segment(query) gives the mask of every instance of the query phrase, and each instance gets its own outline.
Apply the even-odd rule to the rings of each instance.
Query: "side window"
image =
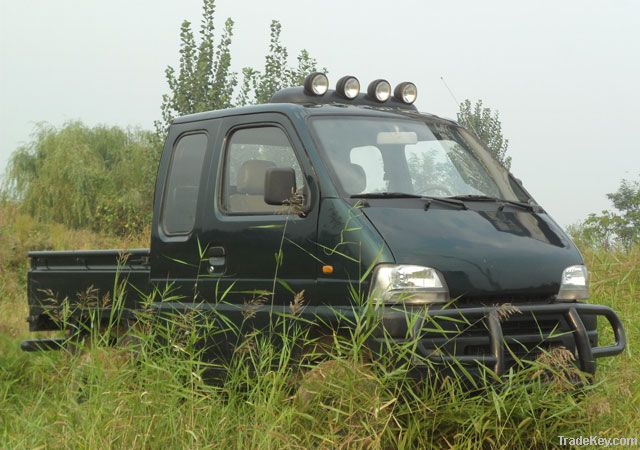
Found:
[[[207,143],[207,136],[203,133],[185,135],[180,138],[174,147],[169,174],[165,188],[161,220],[162,226],[166,234],[185,234],[191,231],[195,223],[197,200]]]
[[[305,192],[303,175],[292,146],[283,130],[274,126],[239,129],[233,133],[228,141],[226,152],[225,172],[223,177],[222,202],[225,211],[231,213],[273,214],[283,210],[281,206],[269,205],[264,202],[264,186],[266,173],[269,168],[278,167],[292,167],[296,175],[296,187],[298,191]]]

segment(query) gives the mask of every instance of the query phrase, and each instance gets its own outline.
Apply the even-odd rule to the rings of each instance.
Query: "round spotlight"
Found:
[[[386,102],[390,98],[391,94],[391,86],[388,81],[383,79],[379,79],[371,82],[368,87],[367,92],[368,96],[374,99],[379,102]]]
[[[327,91],[329,86],[329,82],[327,77],[324,73],[318,72],[313,72],[306,77],[304,81],[304,89],[307,94],[311,95],[320,96],[324,95]]]
[[[396,86],[394,93],[394,97],[400,101],[407,104],[413,104],[417,97],[417,88],[414,83],[408,82],[403,82]]]
[[[342,97],[350,100],[355,98],[359,95],[360,91],[360,84],[357,78],[350,76],[344,76],[338,80],[336,87],[336,92]]]

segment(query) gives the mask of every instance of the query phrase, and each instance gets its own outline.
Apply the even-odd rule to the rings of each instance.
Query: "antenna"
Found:
[[[456,105],[459,109],[461,103],[458,100],[449,86],[446,82],[443,76],[440,77],[440,78],[444,85],[447,90],[456,104]],[[470,120],[468,115],[463,113],[466,116],[464,117],[468,125],[476,136],[481,143],[483,139],[481,139],[479,134]]]
[[[445,80],[443,76],[440,77],[445,87],[448,91],[452,98],[456,103],[456,107],[457,105],[459,108],[460,103],[457,99],[448,85]]]

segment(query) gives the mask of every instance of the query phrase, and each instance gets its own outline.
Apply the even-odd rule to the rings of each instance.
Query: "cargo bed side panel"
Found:
[[[138,308],[141,299],[150,292],[149,285],[148,249],[128,250],[62,251],[29,252],[31,267],[28,274],[29,327],[30,331],[39,331],[60,329],[63,319],[78,317],[85,311],[97,308],[108,311],[114,303],[116,297],[121,298],[126,309],[134,310]]]

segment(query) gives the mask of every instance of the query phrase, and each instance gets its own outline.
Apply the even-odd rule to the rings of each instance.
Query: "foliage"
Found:
[[[275,92],[286,87],[302,85],[306,75],[317,70],[317,61],[310,56],[307,50],[301,50],[297,57],[297,67],[288,66],[288,51],[281,42],[280,38],[282,27],[278,21],[272,21],[270,28],[270,38],[269,51],[265,58],[265,63],[262,72],[252,69],[245,68],[243,72],[244,78],[242,86],[253,86],[253,96],[248,92],[243,92],[238,100],[238,106],[254,103],[258,104],[267,103]],[[321,70],[326,73],[326,68]]]
[[[238,85],[238,74],[232,70],[230,46],[232,42],[234,21],[229,17],[225,22],[223,32],[216,45],[215,39],[215,0],[203,0],[203,15],[199,32],[199,44],[195,39],[190,22],[185,20],[182,24],[180,35],[180,56],[178,69],[168,66],[165,73],[170,93],[163,95],[161,108],[162,112],[162,119],[154,123],[159,136],[163,136],[174,118],[181,115],[258,103],[268,102],[273,93],[284,87],[301,84],[305,74],[316,69],[316,62],[305,49],[299,53],[297,67],[289,67],[287,50],[280,40],[282,26],[277,20],[272,21],[270,29],[270,43],[263,71],[248,67],[242,68],[242,80],[237,94],[234,99],[234,94]]]
[[[161,108],[162,120],[155,123],[158,134],[163,135],[175,116],[189,114],[202,111],[227,108],[232,106],[232,96],[237,83],[237,76],[231,69],[231,59],[230,46],[232,41],[234,21],[230,18],[225,21],[223,33],[218,43],[215,42],[214,30],[215,0],[203,0],[203,15],[199,31],[200,41],[197,45],[189,20],[182,21],[180,35],[180,58],[177,72],[171,65],[166,68],[165,75],[171,93],[163,95]]]
[[[640,243],[640,177],[637,181],[623,179],[616,192],[607,194],[608,199],[612,201],[614,207],[617,211],[604,210],[599,214],[592,213],[580,224],[570,227],[569,231],[578,240],[589,246],[596,248],[602,247],[606,248],[619,247],[628,249],[635,244]]]
[[[159,151],[153,133],[138,130],[101,126],[89,127],[79,122],[69,122],[59,128],[44,124],[37,125],[30,142],[16,150],[9,161],[4,188],[9,197],[21,202],[22,209],[38,219],[59,222],[74,228],[88,228],[98,231],[120,234],[138,233],[150,223],[153,193]]]
[[[301,83],[305,73],[315,70],[316,62],[305,49],[299,53],[297,67],[288,67],[288,50],[280,41],[281,25],[276,20],[271,23],[271,39],[263,70],[243,68],[241,89],[234,99],[239,77],[231,68],[231,46],[234,21],[228,18],[217,43],[214,34],[215,0],[203,0],[203,13],[197,43],[189,21],[182,22],[180,37],[180,58],[177,70],[170,66],[164,71],[170,91],[162,97],[161,120],[155,122],[156,133],[133,129],[99,126],[91,128],[79,122],[69,122],[58,128],[45,124],[38,124],[31,141],[14,152],[10,161],[3,189],[5,195],[22,203],[23,210],[42,220],[51,220],[76,228],[84,228],[122,235],[139,232],[150,223],[156,171],[165,134],[172,120],[179,115],[268,101],[272,94],[280,88]]]
[[[505,168],[510,169],[511,163],[511,157],[506,155],[509,145],[509,140],[503,137],[499,112],[483,106],[482,100],[478,100],[473,105],[470,100],[466,99],[459,106],[459,111],[457,115],[458,122],[463,126],[475,134],[485,145],[490,152]]]

